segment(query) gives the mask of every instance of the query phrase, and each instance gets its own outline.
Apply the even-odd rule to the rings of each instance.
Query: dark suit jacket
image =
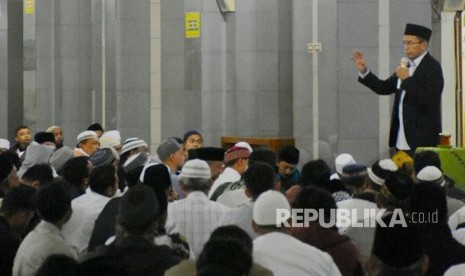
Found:
[[[359,78],[359,81],[379,95],[386,95],[395,94],[395,100],[392,113],[390,134],[389,141],[389,146],[396,147],[397,136],[399,127],[398,109],[402,90],[406,91],[405,97],[403,103],[403,119],[406,138],[410,148],[414,151],[417,147],[426,146],[437,146],[439,143],[439,134],[441,131],[441,96],[444,84],[442,69],[439,63],[428,52],[417,67],[413,75],[401,82],[401,90],[397,89],[397,83],[398,79],[395,74],[383,81],[371,72],[364,78]]]

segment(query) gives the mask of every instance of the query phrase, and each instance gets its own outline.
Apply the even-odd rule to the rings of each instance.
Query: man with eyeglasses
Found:
[[[396,69],[395,73],[385,80],[381,80],[368,69],[363,53],[358,50],[354,51],[352,57],[359,71],[359,81],[379,95],[388,95],[395,94],[395,100],[393,108],[389,141],[389,146],[399,150],[407,151],[412,157],[417,147],[426,146],[437,146],[439,142],[439,134],[441,130],[441,96],[444,84],[442,69],[440,63],[429,54],[427,50],[432,31],[424,26],[412,24],[407,24],[405,30],[402,43],[407,59],[402,59],[401,63]]]

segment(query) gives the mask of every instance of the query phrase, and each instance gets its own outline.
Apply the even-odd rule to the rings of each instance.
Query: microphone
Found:
[[[402,57],[400,62],[400,66],[405,68],[409,68],[409,61],[406,57]],[[400,89],[402,79],[398,79],[397,84],[397,89]]]

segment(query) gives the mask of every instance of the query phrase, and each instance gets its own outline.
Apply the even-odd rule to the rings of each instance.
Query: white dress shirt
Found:
[[[78,258],[76,249],[67,244],[58,228],[54,225],[43,220],[25,237],[18,250],[14,261],[13,270],[13,276],[28,275],[35,275],[37,271],[49,256],[55,254],[62,254],[70,257],[74,259]]]
[[[209,200],[204,192],[196,191],[188,194],[186,198],[181,200],[175,201],[168,204],[168,215],[165,227],[168,234],[175,233],[177,232],[186,237],[187,240],[195,255],[198,256],[202,250],[203,246],[208,240],[212,231],[218,227],[220,219],[229,208],[221,204]]]
[[[208,193],[208,196],[210,199],[216,189],[224,183],[231,182],[235,182],[240,180],[241,176],[237,171],[230,167],[226,167],[224,170],[214,182]]]
[[[95,221],[98,216],[104,207],[111,198],[94,192],[87,188],[86,193],[72,200],[72,205],[73,213],[69,221],[63,226],[62,232],[66,241],[77,248],[80,256],[84,255],[87,251],[88,246],[93,229],[95,225]]]
[[[169,170],[170,173],[171,185],[173,189],[173,191],[175,191],[178,197],[178,199],[182,199],[185,198],[184,192],[182,190],[179,183],[179,175],[176,175],[178,174],[172,172]]]
[[[399,127],[396,144],[396,148],[402,150],[409,150],[411,149],[407,142],[405,134],[405,130],[403,120],[403,102],[405,97],[406,91],[402,90],[401,98],[399,104],[398,114],[399,122]],[[411,77],[414,73],[417,67],[420,63],[426,54],[426,50],[422,55],[418,57],[414,60],[413,61],[409,61],[409,77]]]
[[[250,200],[249,202],[237,207],[231,209],[227,211],[220,221],[220,225],[235,225],[239,227],[248,233],[252,239],[256,238],[257,236],[252,226],[253,214],[254,201]]]
[[[339,270],[330,255],[287,234],[276,232],[271,232],[257,237],[253,242],[253,258],[255,262],[271,270],[275,276],[282,276],[333,275],[341,275]]]
[[[226,206],[231,208],[239,206],[248,202],[250,199],[245,193],[245,187],[240,189],[234,190],[230,190],[225,192],[218,197],[216,201]]]

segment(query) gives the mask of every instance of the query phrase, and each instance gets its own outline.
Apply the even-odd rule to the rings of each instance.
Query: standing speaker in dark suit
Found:
[[[353,59],[360,73],[359,81],[379,95],[386,95],[395,94],[395,100],[392,113],[389,146],[401,150],[413,153],[417,147],[428,146],[437,146],[439,142],[439,134],[441,130],[441,96],[444,84],[441,65],[428,53],[427,48],[432,31],[424,26],[407,24],[404,34],[402,44],[407,58],[403,58],[395,73],[385,80],[381,80],[369,70],[362,52],[355,50],[353,54]]]

